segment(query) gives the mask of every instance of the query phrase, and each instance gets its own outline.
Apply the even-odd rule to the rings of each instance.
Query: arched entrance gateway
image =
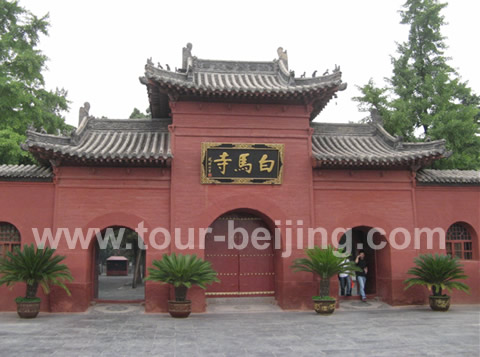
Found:
[[[261,217],[254,214],[243,212],[232,212],[223,215],[215,220],[210,226],[212,230],[205,236],[205,259],[211,262],[221,281],[208,286],[206,293],[206,297],[244,297],[273,296],[275,292],[275,275],[274,262],[275,256],[274,237],[272,231]]]
[[[367,278],[365,289],[365,293],[371,297],[377,297],[387,301],[390,297],[389,290],[391,276],[390,253],[390,248],[385,237],[376,231],[371,227],[363,226],[357,226],[343,235],[339,241],[340,245],[351,249],[351,254],[350,259],[354,260],[362,249],[364,251],[368,269]],[[358,296],[358,286],[353,277],[354,285],[352,292],[352,296]],[[351,242],[347,243],[347,236],[351,236]],[[371,239],[368,239],[368,235],[371,230]]]
[[[145,272],[146,268],[145,259],[146,251],[141,249],[142,245],[141,239],[136,232],[129,228],[118,226],[111,226],[101,231],[99,236],[95,238],[92,244],[92,261],[93,299],[102,302],[132,302],[143,301],[145,297],[143,278],[145,277]]]
[[[415,257],[426,251],[422,243],[420,250],[411,245],[402,250],[394,249],[395,243],[380,236],[373,239],[388,244],[378,251],[365,243],[368,229],[376,225],[389,231],[394,227],[407,227],[411,235],[418,228],[451,227],[445,249],[435,244],[432,253],[449,254],[461,258],[472,294],[454,293],[455,302],[480,303],[478,232],[480,228],[480,176],[478,171],[432,170],[427,167],[448,153],[443,140],[411,144],[387,133],[377,112],[373,112],[367,124],[326,123],[315,120],[330,100],[347,86],[338,67],[322,75],[295,77],[293,68],[289,68],[287,52],[280,48],[274,61],[203,60],[192,53],[192,45],[182,48],[182,62],[177,71],[168,71],[148,60],[141,81],[147,89],[151,118],[125,120],[96,118],[82,108],[77,130],[57,136],[29,127],[24,146],[40,165],[0,165],[0,221],[15,224],[22,237],[10,226],[0,226],[0,254],[19,244],[32,244],[46,232],[62,233],[58,254],[65,255],[75,280],[68,284],[73,296],[53,291],[43,308],[52,312],[85,311],[95,297],[102,299],[104,290],[97,278],[118,278],[94,273],[101,267],[94,259],[101,251],[92,243],[88,251],[79,246],[71,249],[63,233],[76,237],[79,228],[90,237],[93,228],[122,227],[146,229],[147,267],[166,253],[198,254],[213,264],[222,282],[207,286],[206,297],[251,296],[274,296],[282,309],[311,309],[318,282],[312,274],[292,272],[293,259],[305,257],[308,229],[353,227],[353,241],[363,244],[370,269],[367,278],[367,293],[394,305],[426,302],[426,295],[414,289],[406,291],[403,283]],[[149,282],[143,290],[146,312],[166,312],[171,292],[169,286]],[[177,228],[183,244],[190,227],[200,234],[210,223],[213,230],[206,238],[205,248],[195,243],[183,250],[172,240],[163,246],[162,229],[166,230],[173,240]],[[1,286],[0,291],[0,310],[14,309],[15,292]],[[194,312],[205,311],[205,295],[202,289],[190,289]],[[274,248],[275,239],[265,239],[265,233],[282,233],[282,248]],[[113,258],[111,265],[121,271],[123,258]],[[132,290],[131,283],[122,290],[121,301],[131,300],[125,292]],[[132,263],[138,252],[129,256],[126,251],[114,255],[126,257]],[[242,241],[244,230],[247,236],[263,239]],[[302,248],[296,236],[303,228]],[[228,223],[236,231],[228,238]],[[155,238],[157,245],[150,244],[151,232]],[[354,243],[354,256],[359,247]]]

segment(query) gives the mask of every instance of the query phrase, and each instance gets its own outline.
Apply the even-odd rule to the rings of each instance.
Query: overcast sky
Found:
[[[87,100],[91,105],[90,114],[97,117],[128,118],[134,107],[144,110],[148,107],[146,88],[137,79],[143,75],[146,59],[152,56],[154,63],[169,64],[171,68],[180,67],[182,48],[190,41],[193,45],[192,54],[200,58],[212,59],[269,61],[277,57],[277,48],[281,46],[288,51],[290,69],[300,76],[305,70],[308,77],[316,69],[320,74],[338,64],[349,87],[332,100],[316,120],[330,122],[355,122],[365,117],[367,113],[360,113],[351,98],[359,94],[355,85],[364,85],[371,77],[378,83],[391,74],[390,55],[395,55],[396,48],[395,41],[400,42],[407,40],[408,26],[399,24],[400,18],[398,12],[405,0],[382,0],[252,1],[248,0],[234,1],[137,1],[84,0],[80,1],[42,0],[20,0],[20,4],[38,16],[50,13],[49,37],[42,37],[40,48],[49,58],[48,69],[44,74],[48,88],[62,87],[68,90],[68,97],[71,102],[66,118],[69,124],[77,125],[79,107]],[[480,93],[480,70],[478,65],[477,24],[480,7],[480,0],[457,0],[450,3],[443,13],[448,24],[443,30],[448,46],[447,55],[453,58],[450,64],[457,69],[464,80],[468,80],[475,92]]]

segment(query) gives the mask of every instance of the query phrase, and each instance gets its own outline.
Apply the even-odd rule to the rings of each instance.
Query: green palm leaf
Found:
[[[163,255],[161,260],[154,260],[152,263],[153,267],[148,268],[149,275],[145,280],[170,284],[175,287],[176,295],[178,291],[184,291],[186,294],[186,289],[196,285],[203,289],[206,289],[206,285],[215,282],[219,282],[216,271],[212,268],[211,263],[200,258],[195,255],[185,255],[173,253]],[[183,300],[177,296],[177,300]]]
[[[439,255],[437,252],[435,255],[429,254],[420,255],[414,259],[416,266],[409,269],[407,274],[415,276],[404,281],[406,285],[405,290],[415,285],[425,286],[432,291],[434,296],[442,296],[442,290],[446,289],[451,292],[454,288],[455,289],[469,293],[470,288],[466,283],[455,281],[458,280],[467,279],[468,277],[464,272],[463,267],[457,259],[446,255]]]
[[[346,254],[344,254],[340,251],[336,251],[332,246],[329,245],[325,248],[321,248],[317,246],[311,249],[306,249],[307,258],[301,258],[295,259],[291,268],[296,272],[304,271],[313,273],[319,276],[321,280],[320,285],[320,296],[324,297],[329,295],[329,286],[330,278],[338,274],[343,273],[352,274],[356,271],[361,271],[361,269],[357,267],[355,263],[348,260]]]
[[[65,258],[65,256],[54,256],[55,250],[48,247],[44,248],[37,248],[33,244],[29,245],[25,245],[22,250],[16,246],[13,252],[8,252],[4,257],[0,258],[0,285],[11,286],[19,282],[23,282],[27,284],[26,298],[35,298],[39,284],[47,295],[50,291],[50,285],[56,285],[62,287],[70,296],[70,292],[64,281],[74,281],[69,269],[65,264],[60,264]]]

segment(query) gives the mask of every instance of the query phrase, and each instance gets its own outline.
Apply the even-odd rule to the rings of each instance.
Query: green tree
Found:
[[[57,130],[72,129],[65,122],[61,114],[68,109],[67,92],[61,88],[51,92],[45,88],[45,83],[42,73],[46,68],[47,57],[37,48],[41,34],[48,35],[48,15],[39,18],[20,6],[17,1],[0,0],[0,164],[25,164],[34,162],[33,157],[21,150],[19,144],[25,140],[25,132],[30,124],[37,129],[44,129],[51,134],[56,134]]]
[[[359,102],[359,110],[366,111],[376,108],[384,120],[386,130],[392,134],[400,135],[410,140],[446,139],[447,149],[453,152],[451,158],[434,163],[435,168],[480,169],[480,148],[479,97],[472,93],[466,82],[462,82],[458,74],[448,63],[449,58],[445,56],[446,43],[440,29],[445,23],[440,11],[448,5],[435,0],[407,0],[403,6],[405,11],[400,11],[402,24],[410,25],[408,41],[397,45],[398,57],[392,57],[393,73],[392,78],[386,78],[387,86],[379,89],[371,79],[366,85],[359,87],[361,95],[352,99]]]
[[[151,118],[149,107],[146,111],[146,113],[141,112],[139,109],[136,108],[135,107],[129,117],[129,119],[138,119]]]

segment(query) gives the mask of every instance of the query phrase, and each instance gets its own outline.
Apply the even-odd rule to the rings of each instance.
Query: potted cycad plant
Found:
[[[54,255],[55,250],[48,247],[44,248],[36,248],[32,245],[25,245],[21,251],[20,247],[15,247],[13,252],[7,252],[5,256],[0,259],[0,285],[6,284],[8,286],[14,285],[15,283],[22,282],[26,284],[26,293],[25,297],[16,297],[18,315],[23,318],[33,318],[37,316],[39,312],[41,299],[36,296],[39,284],[47,295],[50,291],[50,285],[56,285],[62,287],[70,297],[70,292],[64,282],[73,280],[69,269],[65,264],[60,264],[65,258],[64,256]]]
[[[349,260],[346,254],[336,250],[330,245],[325,248],[321,248],[316,246],[312,249],[306,249],[307,258],[299,258],[294,261],[292,268],[295,272],[303,271],[308,272],[312,272],[320,277],[319,295],[313,297],[315,311],[320,314],[329,314],[333,313],[335,309],[336,299],[330,296],[330,279],[340,273],[344,273],[351,274],[360,270],[355,264]]]
[[[174,287],[175,300],[168,300],[168,308],[169,312],[172,317],[188,317],[191,312],[191,301],[186,299],[187,292],[189,288],[195,285],[205,289],[207,284],[219,281],[216,271],[212,268],[211,263],[200,258],[195,255],[185,255],[173,253],[169,255],[165,253],[161,260],[153,260],[153,267],[148,268],[149,275],[145,280],[153,281],[170,284]]]
[[[415,277],[407,279],[403,282],[406,284],[405,290],[415,285],[425,286],[433,293],[429,297],[429,303],[432,310],[439,311],[447,311],[450,306],[450,296],[442,293],[445,289],[451,292],[453,288],[469,293],[470,287],[464,283],[455,280],[464,279],[468,277],[464,272],[463,267],[460,263],[457,258],[453,258],[447,255],[439,255],[437,252],[435,255],[429,254],[420,255],[414,259],[416,266],[408,270],[407,274],[414,275]]]

